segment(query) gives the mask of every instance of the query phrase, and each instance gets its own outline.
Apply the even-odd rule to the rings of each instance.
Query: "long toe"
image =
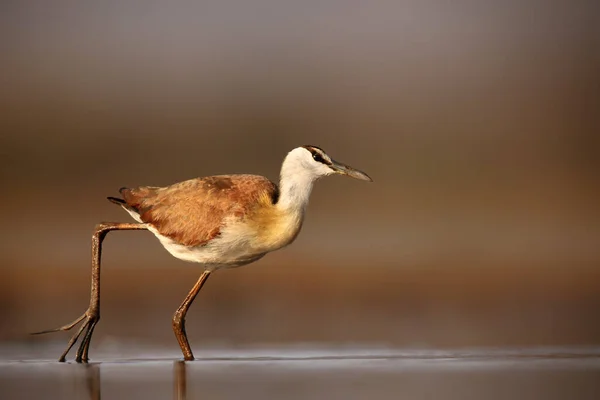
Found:
[[[31,335],[38,335],[56,332],[61,331],[67,331],[71,329],[78,324],[84,319],[87,317],[87,312],[72,322],[61,327],[53,329],[36,332],[31,333]]]
[[[88,358],[89,348],[93,332],[96,325],[99,320],[99,314],[87,310],[84,314],[72,322],[68,324],[58,328],[32,333],[34,335],[44,334],[61,331],[68,331],[70,330],[83,321],[83,323],[70,339],[65,350],[60,357],[58,361],[61,362],[65,362],[68,353],[84,331],[86,332],[83,338],[76,354],[76,362],[87,362]]]

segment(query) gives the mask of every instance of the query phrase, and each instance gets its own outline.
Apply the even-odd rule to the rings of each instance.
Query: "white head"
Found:
[[[307,145],[293,149],[286,157],[282,165],[280,181],[280,195],[279,206],[285,208],[304,209],[308,203],[313,184],[316,180],[322,177],[334,174],[343,174],[360,180],[373,181],[368,175],[344,164],[337,162],[330,157],[319,147]]]
[[[291,150],[285,159],[282,168],[282,178],[291,179],[301,181],[307,180],[312,182],[322,177],[334,174],[343,174],[360,180],[373,181],[368,175],[351,167],[336,161],[326,154],[324,150],[316,146],[311,146],[307,145]]]

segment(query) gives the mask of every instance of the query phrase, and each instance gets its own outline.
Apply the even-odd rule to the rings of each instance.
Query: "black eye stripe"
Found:
[[[316,146],[305,145],[304,148],[311,152],[313,159],[318,162],[322,163],[328,166],[331,166],[332,164],[329,160],[325,159],[322,154],[326,153],[320,148]]]
[[[323,165],[331,166],[332,164],[332,163],[323,157],[320,153],[316,152],[312,152],[313,159],[318,162],[325,164]]]

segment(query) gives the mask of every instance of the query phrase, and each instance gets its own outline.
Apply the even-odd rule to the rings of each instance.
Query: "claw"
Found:
[[[58,328],[32,333],[32,335],[36,335],[62,331],[68,331],[84,320],[85,321],[78,330],[71,338],[69,341],[66,349],[60,357],[58,361],[61,362],[66,362],[66,356],[70,350],[82,334],[85,329],[86,333],[77,351],[75,361],[79,363],[88,361],[88,353],[93,331],[99,319],[99,316],[93,314],[88,311],[74,321],[68,324]]]
[[[76,362],[80,363],[82,362],[87,363],[89,359],[88,358],[88,354],[92,336],[94,329],[99,319],[100,318],[94,317],[89,317],[85,323],[82,327],[82,332],[85,327],[88,327],[85,334],[76,353]],[[82,333],[80,331],[77,336]]]

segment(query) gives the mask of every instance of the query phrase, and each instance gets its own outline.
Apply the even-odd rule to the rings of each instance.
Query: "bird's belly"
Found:
[[[231,240],[231,236],[226,232],[202,246],[188,246],[180,244],[169,238],[160,234],[157,230],[152,227],[147,227],[159,240],[165,249],[173,256],[184,261],[193,262],[203,264],[208,268],[212,269],[216,269],[232,267],[238,267],[255,261],[263,257],[266,253],[255,248],[247,241],[241,240],[239,236],[235,240]]]
[[[167,251],[177,258],[181,260],[205,264],[207,268],[217,268],[241,266],[260,259],[267,253],[281,248],[292,242],[298,234],[302,224],[302,214],[297,215],[289,215],[282,218],[260,219],[258,223],[236,220],[230,220],[225,223],[219,235],[207,243],[201,246],[186,246],[160,234],[155,228],[149,225],[148,229],[155,234]]]

